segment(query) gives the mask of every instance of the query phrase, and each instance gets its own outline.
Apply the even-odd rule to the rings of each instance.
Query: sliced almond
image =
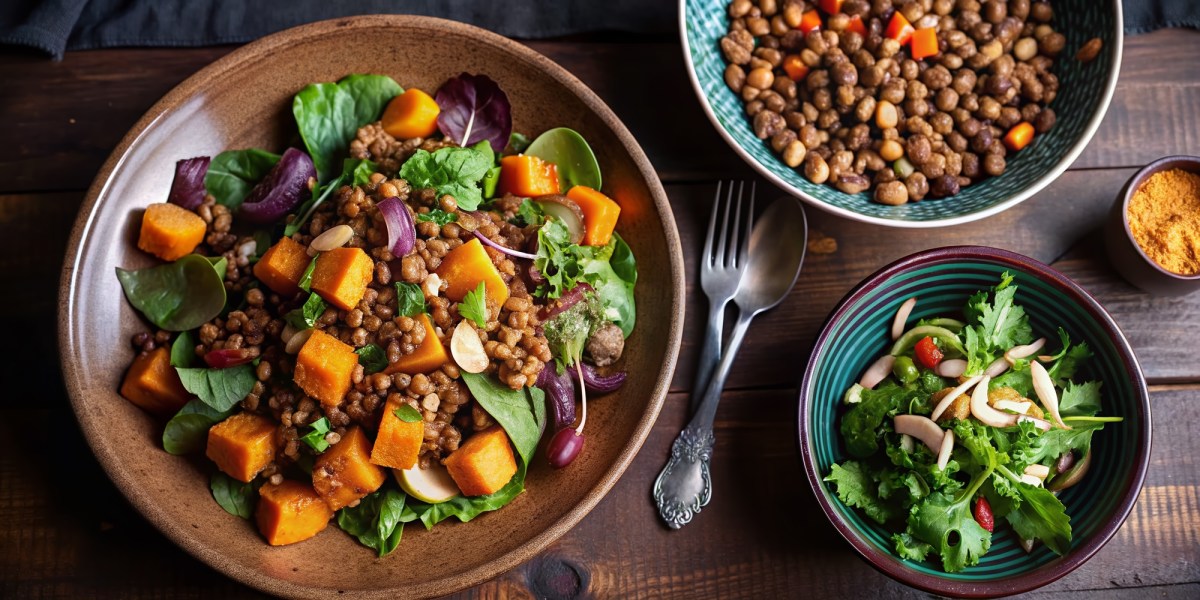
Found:
[[[937,465],[940,470],[944,470],[948,464],[955,441],[955,436],[953,430],[945,430],[945,433],[938,454]]]
[[[971,414],[983,424],[994,427],[1006,427],[1014,425],[1017,421],[1017,415],[1013,415],[997,410],[988,404],[988,387],[991,378],[985,375],[976,386],[971,398]]]
[[[309,328],[299,332],[294,335],[286,342],[285,351],[288,354],[294,355],[298,353],[312,335],[313,329]]]
[[[967,368],[967,361],[960,359],[946,359],[937,364],[934,370],[936,374],[942,377],[955,378],[962,376]]]
[[[1024,474],[1020,476],[1020,481],[1027,484],[1037,487],[1042,487],[1043,484],[1043,480],[1031,475]]]
[[[917,301],[917,297],[910,297],[902,303],[894,317],[891,329],[891,335],[893,340],[897,340],[902,334],[907,320]]]
[[[1050,470],[1047,466],[1039,464],[1034,464],[1026,467],[1023,474],[1033,476],[1043,480],[1050,475]]]
[[[480,373],[486,370],[490,362],[474,326],[468,320],[463,320],[456,327],[451,339],[451,354],[456,364],[464,371],[471,373]]]
[[[311,256],[315,256],[318,252],[324,252],[338,248],[343,246],[353,238],[354,231],[349,225],[341,224],[327,230],[312,240],[307,253]]]
[[[1067,429],[1071,429],[1063,421],[1060,416],[1058,398],[1054,385],[1046,369],[1039,362],[1032,362],[1030,366],[1032,382],[1035,391],[1042,404],[1058,426]]]
[[[858,384],[864,388],[872,389],[887,377],[891,371],[896,357],[889,355],[884,355],[875,361],[864,373]]]
[[[974,386],[983,378],[980,376],[973,376],[962,383],[947,394],[943,398],[934,409],[931,415],[932,420],[937,420],[955,400],[973,386]]]
[[[922,441],[932,452],[940,452],[944,441],[944,432],[935,422],[926,417],[918,415],[901,414],[894,417],[894,430],[898,433],[911,436]]]

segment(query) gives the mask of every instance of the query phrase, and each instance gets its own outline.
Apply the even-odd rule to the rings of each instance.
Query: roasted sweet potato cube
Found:
[[[344,310],[350,310],[357,306],[363,297],[367,287],[374,275],[374,263],[362,248],[340,247],[320,254],[313,272],[311,289],[329,303]]]
[[[479,239],[472,239],[447,253],[435,272],[447,285],[445,293],[447,298],[456,302],[460,301],[470,292],[476,289],[481,281],[485,283],[485,289],[490,309],[494,317],[509,295],[508,288]]]
[[[425,336],[421,344],[410,354],[401,356],[398,361],[389,365],[384,371],[389,374],[402,373],[413,375],[420,373],[428,373],[438,369],[449,360],[445,347],[438,337],[435,329],[427,314],[423,313],[416,318],[425,330]]]
[[[314,489],[332,510],[338,510],[353,503],[378,489],[386,478],[385,470],[370,462],[371,444],[361,429],[356,426],[346,431],[338,443],[333,445],[315,460],[312,472]]]
[[[277,243],[267,250],[253,268],[254,275],[271,290],[285,297],[292,297],[300,291],[298,284],[312,259],[304,246],[287,237],[283,237]]]
[[[325,529],[334,513],[309,484],[293,480],[285,480],[278,485],[266,484],[259,489],[259,498],[255,514],[256,522],[260,531],[270,545],[276,546],[289,544],[309,539]]]
[[[354,352],[353,348],[334,337],[319,330],[314,330],[297,355],[293,381],[308,395],[319,400],[326,406],[335,406],[340,404],[350,387],[353,369],[358,362],[358,357]]]
[[[221,471],[233,478],[243,482],[249,482],[270,463],[274,460],[276,450],[275,437],[277,426],[271,419],[249,412],[244,412],[233,415],[209,429],[206,453],[207,457],[213,461]]]
[[[193,212],[174,204],[164,203],[158,203],[147,206],[142,221],[139,236],[138,247],[142,250],[155,255],[166,261],[173,261],[192,252],[203,239],[207,230],[207,226],[203,219]]]
[[[424,440],[424,422],[419,420],[415,422],[405,422],[396,416],[395,412],[402,404],[397,400],[389,400],[385,405],[378,432],[371,454],[371,462],[377,465],[399,469],[410,469],[416,464],[421,446]]]
[[[532,197],[560,193],[560,186],[557,165],[534,156],[526,155],[512,155],[501,158],[501,169],[496,189],[498,196],[510,193],[517,196]]]
[[[498,424],[475,434],[444,460],[444,464],[455,482],[465,496],[485,495],[494,493],[506,485],[517,471],[515,456],[505,432]]]
[[[136,405],[149,412],[160,415],[171,415],[178,411],[189,399],[189,394],[182,385],[177,372],[170,364],[169,350],[165,347],[159,347],[152,351],[138,356],[130,367],[120,389],[121,395]]]

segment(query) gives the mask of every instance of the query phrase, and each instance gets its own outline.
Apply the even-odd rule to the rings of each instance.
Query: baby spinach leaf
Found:
[[[416,222],[433,222],[442,227],[447,224],[458,220],[458,215],[450,212],[435,208],[427,213],[418,213],[416,216]]]
[[[230,416],[234,410],[216,411],[200,400],[191,400],[166,424],[162,438],[164,450],[173,455],[180,455],[193,453],[202,450],[205,446],[208,431],[212,426]]]
[[[398,308],[398,316],[414,317],[425,312],[425,299],[423,291],[417,284],[405,282],[396,282],[395,286],[397,294]]]
[[[474,321],[479,328],[485,328],[487,320],[488,314],[486,303],[486,291],[485,282],[481,281],[477,288],[467,293],[458,307],[459,313],[465,318]]]
[[[582,280],[592,285],[600,302],[604,308],[604,317],[618,326],[626,338],[632,333],[636,320],[634,289],[637,277],[636,265],[632,252],[626,243],[615,233],[608,246],[600,248],[591,258],[585,258],[580,261],[583,271]]]
[[[253,366],[247,364],[221,369],[197,368],[175,368],[185,389],[194,394],[204,403],[214,410],[220,412],[228,411],[247,396],[256,382]]]
[[[461,376],[471,392],[472,396],[504,429],[520,456],[523,464],[528,465],[540,438],[540,430],[528,395],[525,390],[514,390],[487,375],[462,372]]]
[[[213,497],[222,508],[232,515],[247,519],[252,517],[258,493],[256,487],[253,482],[245,483],[236,480],[217,470],[213,475],[210,481],[210,487]]]
[[[324,452],[331,445],[325,440],[325,435],[331,430],[330,423],[325,416],[309,425],[310,430],[304,435],[300,437],[300,440],[305,443],[318,453]]]
[[[196,328],[219,314],[225,306],[226,294],[223,280],[208,259],[198,255],[190,254],[170,263],[133,271],[116,268],[117,276],[130,303],[157,327],[170,331],[183,331]]]
[[[227,259],[222,256],[220,257],[205,257],[209,262],[222,280],[226,278],[228,263]]]
[[[195,351],[195,345],[190,331],[182,331],[176,338],[172,344],[170,352],[170,365],[173,367],[189,367],[194,363],[197,357]]]
[[[541,388],[535,387],[527,387],[526,390],[535,421],[538,427],[539,435],[539,440],[544,433],[548,420],[545,393]]]
[[[297,125],[317,171],[319,181],[325,182],[335,177],[337,165],[360,127],[378,119],[386,104],[403,90],[393,79],[382,75],[356,75],[347,76],[336,83],[318,83],[308,85],[294,96],[292,108]]]
[[[402,492],[389,487],[377,491],[363,498],[357,506],[344,508],[337,512],[337,522],[339,527],[356,538],[364,545],[377,551],[380,558],[393,552],[402,538],[403,524],[400,517],[404,514],[407,496]]]
[[[421,413],[409,404],[401,404],[394,412],[395,416],[402,421],[408,423],[418,422],[423,420]]]
[[[479,184],[493,165],[494,155],[490,147],[484,142],[472,147],[444,147],[432,153],[420,149],[402,165],[398,176],[408,181],[414,189],[434,189],[439,197],[448,194],[454,198],[462,210],[475,211],[483,199]]]
[[[358,362],[363,366],[365,374],[373,374],[379,372],[386,368],[389,364],[387,359],[386,352],[379,346],[375,344],[369,344],[354,351],[358,356]]]
[[[509,137],[508,146],[514,153],[522,153],[527,149],[531,142],[528,136],[518,132],[513,132]]]
[[[441,503],[431,504],[414,501],[409,502],[411,511],[407,511],[403,518],[410,520],[420,520],[427,529],[451,517],[455,517],[462,522],[468,522],[483,512],[494,511],[506,505],[524,491],[524,482],[527,466],[523,463],[519,463],[517,472],[505,486],[493,494],[482,496],[465,497],[460,495]]]
[[[564,192],[577,184],[599,190],[601,186],[601,171],[594,154],[587,142],[580,134],[570,128],[560,127],[545,131],[534,140],[524,153],[556,164],[560,183],[560,190]]]
[[[310,293],[309,297],[302,306],[285,314],[285,320],[294,327],[297,331],[308,329],[313,327],[324,312],[327,306],[323,299],[317,293]]]
[[[231,150],[223,152],[214,157],[204,178],[206,192],[212,195],[217,203],[232,208],[238,208],[250,192],[280,160],[280,155],[253,148],[241,150]]]

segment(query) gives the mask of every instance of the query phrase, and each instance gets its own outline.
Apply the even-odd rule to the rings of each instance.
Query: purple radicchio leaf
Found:
[[[189,210],[193,210],[202,204],[206,193],[204,182],[211,160],[207,155],[181,160],[176,163],[175,173],[168,197],[168,202],[178,205]]]
[[[468,147],[486,139],[494,151],[499,154],[507,144],[512,129],[511,106],[507,96],[495,81],[485,75],[474,75],[464,73],[448,80],[437,91],[435,100],[441,111],[437,120],[439,129],[448,138],[457,142],[460,146]]]

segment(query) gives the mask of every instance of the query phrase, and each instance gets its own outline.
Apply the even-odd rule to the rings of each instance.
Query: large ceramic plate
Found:
[[[186,80],[150,109],[119,144],[98,175],[81,209],[68,249],[60,293],[60,345],[65,380],[77,418],[94,453],[115,484],[144,516],[183,549],[228,575],[265,591],[291,597],[396,597],[441,595],[487,580],[533,556],[579,521],[607,492],[631,461],[659,413],[676,360],[681,334],[684,281],[678,234],[661,185],[637,142],[598,97],[562,68],[524,46],[476,28],[439,19],[399,16],[372,16],[322,22],[282,32],[241,48]],[[135,249],[139,210],[148,203],[164,201],[176,160],[232,148],[259,147],[280,150],[296,138],[290,107],[293,94],[310,82],[333,81],[351,73],[386,73],[405,86],[434,91],[442,81],[463,71],[490,75],[512,99],[515,129],[531,134],[562,124],[578,130],[590,141],[604,171],[605,189],[624,206],[619,229],[639,259],[638,320],[624,359],[630,376],[622,391],[590,405],[588,446],[571,467],[553,472],[540,452],[529,472],[526,492],[502,510],[482,515],[470,523],[445,523],[430,531],[410,525],[396,553],[381,559],[333,526],[308,542],[276,548],[267,545],[249,522],[225,513],[210,497],[207,470],[199,463],[172,456],[161,450],[162,424],[120,397],[115,390],[133,354],[129,336],[147,327],[124,299],[113,268],[147,266],[151,261]]]
[[[765,142],[755,137],[740,98],[724,82],[723,75],[726,63],[717,44],[729,29],[728,0],[680,0],[680,30],[688,73],[705,112],[720,135],[754,169],[781,188],[820,209],[855,220],[896,227],[932,227],[953,225],[977,220],[1001,212],[1030,197],[1060,176],[1086,147],[1106,113],[1117,82],[1123,45],[1122,3],[1117,0],[1063,0],[1054,2],[1056,29],[1066,36],[1067,44],[1054,69],[1061,82],[1060,93],[1051,105],[1059,117],[1055,128],[1010,160],[1005,174],[969,187],[953,198],[909,203],[898,208],[873,202],[867,193],[848,195],[830,186],[813,184],[801,172],[787,166]],[[1074,59],[1074,52],[1094,36],[1103,40],[1100,56],[1086,65]]]

